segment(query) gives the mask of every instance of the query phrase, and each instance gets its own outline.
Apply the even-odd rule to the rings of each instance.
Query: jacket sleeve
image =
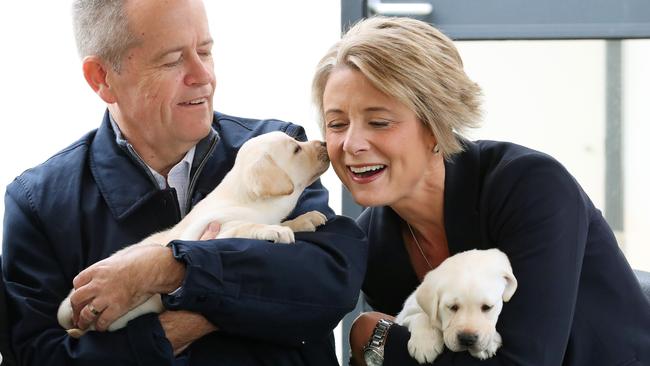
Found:
[[[366,266],[367,241],[364,234],[352,219],[335,215],[327,205],[328,193],[317,181],[304,192],[291,217],[313,210],[318,210],[328,216],[328,222],[313,232],[298,232],[295,244],[274,244],[266,241],[243,239],[225,239],[191,242],[175,241],[170,244],[176,258],[186,263],[186,274],[182,287],[172,295],[162,297],[166,307],[173,310],[180,309],[202,313],[209,320],[219,327],[220,331],[285,345],[301,345],[316,339],[321,340],[329,334],[346,313],[353,309],[356,304]]]
[[[538,155],[519,157],[487,178],[481,207],[488,210],[486,226],[492,243],[508,255],[518,282],[518,288],[510,302],[505,303],[497,324],[497,330],[503,338],[503,344],[495,356],[484,361],[474,358],[467,352],[452,353],[447,349],[434,361],[435,365],[562,365],[569,339],[576,303],[583,256],[587,239],[589,218],[589,201],[571,175],[558,163],[549,157]],[[416,361],[408,355],[407,343],[410,336],[406,328],[397,325],[391,329],[387,340],[385,365],[417,365]]]
[[[20,365],[171,365],[173,360],[171,346],[166,338],[156,314],[150,314],[134,320],[124,329],[114,332],[89,332],[78,340],[68,336],[58,323],[56,313],[60,303],[70,290],[71,279],[65,277],[63,267],[71,265],[56,257],[33,202],[26,184],[19,178],[7,187],[3,233],[2,274],[6,287],[11,331],[12,346]]]

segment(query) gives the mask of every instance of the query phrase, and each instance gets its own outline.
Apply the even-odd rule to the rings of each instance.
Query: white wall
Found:
[[[0,43],[3,47],[0,63],[0,113],[0,193],[4,196],[5,186],[24,170],[41,162],[100,124],[105,106],[88,86],[83,78],[73,39],[70,12],[70,1],[36,1],[4,2],[0,7]],[[340,18],[340,5],[338,1],[323,0],[298,1],[294,0],[206,1],[212,34],[215,41],[214,54],[217,79],[217,91],[215,95],[215,109],[226,113],[248,117],[283,119],[303,125],[311,139],[322,138],[317,127],[310,97],[311,74],[320,57],[339,36]],[[331,206],[338,210],[340,206],[340,186],[331,168],[323,180],[331,192]],[[3,203],[0,203],[0,217],[3,211]]]

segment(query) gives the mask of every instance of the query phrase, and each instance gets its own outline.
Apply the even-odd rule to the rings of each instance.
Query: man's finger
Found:
[[[74,291],[70,297],[70,303],[73,310],[73,321],[76,322],[78,321],[79,315],[85,306],[95,297],[95,293],[92,286],[85,286]]]
[[[215,239],[218,234],[220,230],[221,225],[220,223],[215,221],[210,223],[207,228],[202,235],[199,240],[208,240]]]
[[[99,309],[95,309],[93,306],[87,305],[82,308],[80,312],[79,317],[77,324],[77,328],[82,330],[86,330],[90,325],[94,323],[100,313],[99,314]]]
[[[73,280],[73,286],[76,290],[77,289],[85,285],[91,281],[92,277],[92,266],[88,268],[79,273]]]
[[[106,331],[110,325],[122,315],[119,311],[118,307],[110,306],[104,310],[95,321],[95,326],[98,331]]]

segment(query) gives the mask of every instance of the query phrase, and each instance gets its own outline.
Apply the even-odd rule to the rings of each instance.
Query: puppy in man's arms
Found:
[[[396,318],[397,323],[407,327],[411,334],[408,346],[409,354],[420,363],[431,363],[442,353],[445,345],[453,352],[467,351],[473,356],[480,359],[486,359],[493,356],[502,343],[501,335],[496,331],[496,324],[504,302],[509,302],[517,287],[517,283],[507,256],[498,249],[480,250],[475,249],[457,254],[448,258],[424,277],[423,281],[407,299],[403,308]]]
[[[318,141],[300,142],[281,132],[275,131],[252,138],[242,145],[238,153],[233,167],[218,186],[200,202],[175,226],[165,231],[153,234],[135,245],[165,245],[174,240],[198,240],[211,222],[217,222],[222,225],[216,238],[243,238],[267,240],[277,243],[291,243],[295,241],[294,232],[315,231],[317,226],[323,225],[327,220],[324,214],[317,211],[310,211],[291,220],[283,221],[292,211],[305,188],[317,180],[329,168],[329,160],[324,142]],[[160,313],[164,310],[160,295],[154,295],[144,303],[133,309],[110,325],[107,330],[112,331],[122,328],[131,320],[145,313],[156,312]],[[79,337],[85,333],[73,325],[73,311],[69,300],[74,288],[67,298],[60,304],[57,315],[59,323],[72,337]],[[95,330],[92,326],[87,330]]]

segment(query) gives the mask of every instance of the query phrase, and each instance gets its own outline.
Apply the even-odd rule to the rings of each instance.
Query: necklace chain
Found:
[[[414,239],[416,245],[423,258],[426,262],[430,269],[433,270],[434,267],[433,267],[428,259],[425,255],[423,250],[418,240],[415,235],[413,230],[409,223],[407,221],[407,227],[408,227],[413,239]]]

